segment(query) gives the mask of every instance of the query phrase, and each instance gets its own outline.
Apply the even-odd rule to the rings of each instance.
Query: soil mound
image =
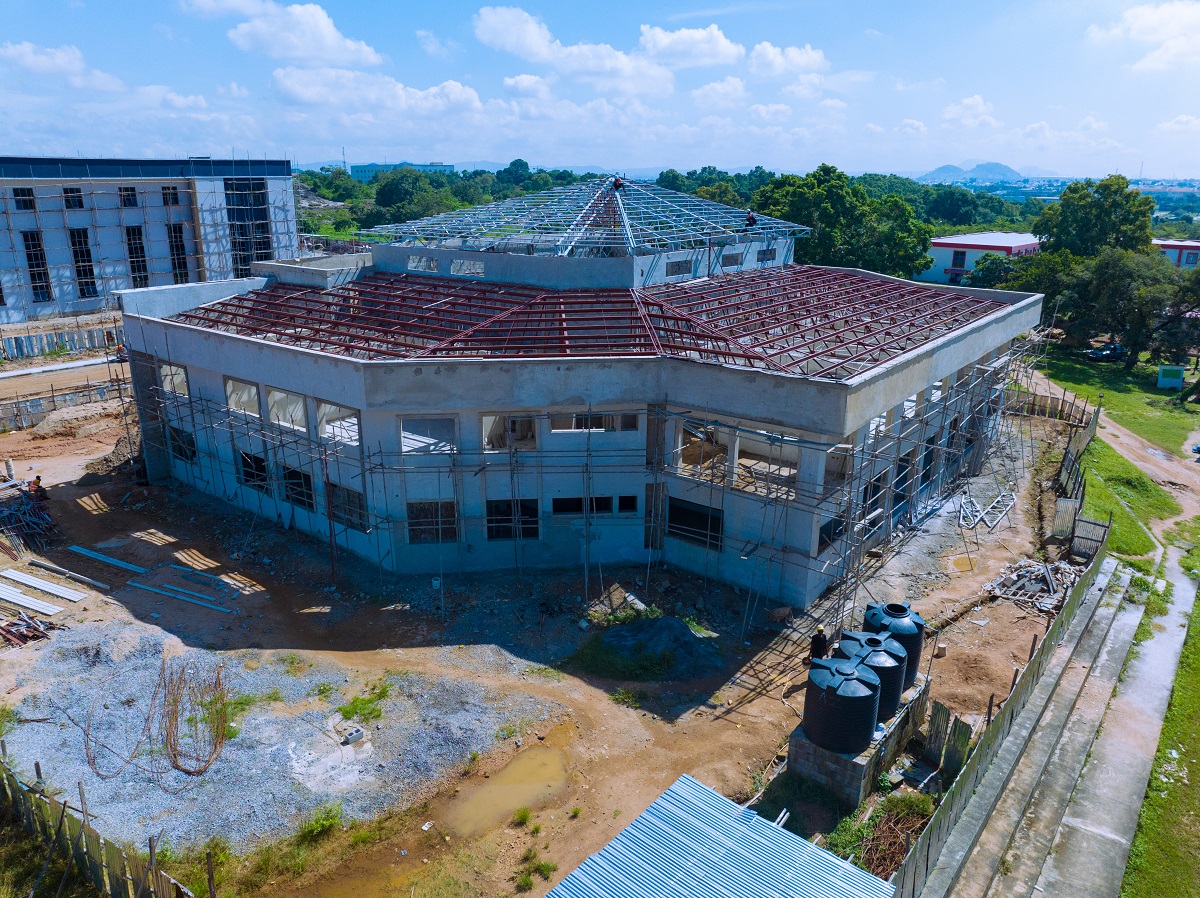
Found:
[[[618,668],[625,668],[629,679],[692,679],[705,677],[716,673],[722,668],[722,660],[713,640],[697,637],[682,619],[665,616],[613,626],[599,635],[599,643]]]

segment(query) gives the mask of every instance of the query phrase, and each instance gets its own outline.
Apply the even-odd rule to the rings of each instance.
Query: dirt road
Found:
[[[109,363],[102,357],[93,365],[41,373],[37,367],[27,369],[17,376],[0,378],[0,400],[8,400],[30,396],[43,395],[51,391],[62,392],[91,383],[103,382],[115,378],[127,378],[129,374],[127,363]]]

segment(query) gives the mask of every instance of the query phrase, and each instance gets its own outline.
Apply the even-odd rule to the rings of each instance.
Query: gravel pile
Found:
[[[161,831],[173,846],[200,843],[218,834],[237,846],[290,833],[299,820],[323,804],[340,800],[347,817],[366,819],[389,807],[409,805],[450,770],[463,764],[471,751],[487,751],[505,723],[546,721],[560,709],[523,694],[500,694],[475,683],[406,673],[390,676],[391,694],[381,702],[382,718],[363,724],[367,739],[343,748],[330,724],[342,719],[335,706],[362,692],[365,684],[350,681],[342,667],[324,662],[287,666],[287,654],[263,652],[255,659],[227,659],[223,674],[232,694],[279,697],[255,702],[237,722],[239,731],[206,774],[193,778],[168,768],[156,775],[152,769],[166,766],[145,750],[112,779],[98,777],[86,761],[83,726],[97,691],[105,703],[92,732],[98,740],[127,756],[138,740],[163,657],[164,641],[161,632],[135,623],[78,626],[41,647],[24,682],[39,689],[16,708],[21,718],[51,718],[18,725],[7,738],[9,754],[32,780],[33,762],[40,761],[49,785],[71,795],[82,780],[99,829],[109,838],[139,844]],[[220,656],[200,650],[185,650],[177,656],[210,669]],[[101,754],[99,767],[107,773],[121,767],[116,754]],[[325,699],[317,694],[322,683],[335,688]]]

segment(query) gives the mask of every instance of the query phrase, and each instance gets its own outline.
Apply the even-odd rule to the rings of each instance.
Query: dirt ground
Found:
[[[672,569],[607,569],[587,585],[586,594],[618,601],[629,591],[671,613],[696,615],[715,633],[728,666],[722,675],[699,682],[624,684],[565,674],[550,666],[568,657],[588,635],[579,627],[585,585],[579,572],[547,572],[516,579],[509,573],[446,578],[445,605],[426,578],[388,576],[364,562],[344,557],[332,578],[327,545],[264,523],[183,487],[140,487],[125,474],[84,476],[87,462],[108,452],[125,430],[117,415],[106,428],[93,420],[42,437],[29,431],[0,436],[0,457],[13,458],[19,477],[43,476],[62,538],[44,554],[51,561],[118,587],[131,575],[68,552],[69,544],[96,547],[145,567],[170,560],[219,573],[231,572],[249,585],[238,627],[205,610],[126,589],[72,606],[61,618],[102,625],[130,620],[166,631],[183,645],[233,657],[248,651],[295,653],[313,662],[341,666],[358,681],[398,667],[424,675],[477,682],[500,692],[520,691],[564,709],[553,727],[529,725],[514,737],[499,739],[469,776],[449,778],[427,795],[430,818],[453,817],[453,803],[474,799],[524,747],[547,747],[560,754],[565,778],[534,803],[544,857],[559,865],[551,885],[600,848],[684,772],[733,797],[748,798],[757,775],[775,763],[799,717],[811,614],[790,627],[767,625],[764,612],[742,640],[746,594]],[[1045,630],[1042,619],[1027,619],[1006,603],[979,603],[980,587],[1031,548],[1030,525],[1019,505],[1004,523],[964,545],[957,523],[957,502],[949,502],[866,580],[858,601],[906,598],[929,620],[960,617],[942,636],[948,654],[933,663],[934,695],[960,714],[982,715],[990,693],[1006,693],[1014,665],[1027,659],[1031,634]],[[432,870],[459,883],[463,894],[505,894],[528,837],[503,823],[468,837],[435,837],[415,820],[399,837],[357,851],[342,867],[267,884],[265,892],[309,896],[409,894],[409,885],[430,896]],[[0,693],[14,705],[34,686],[21,684],[21,650],[7,654],[0,668]],[[622,684],[639,693],[639,708],[616,705],[609,695]],[[998,480],[990,474],[973,487],[982,504]]]

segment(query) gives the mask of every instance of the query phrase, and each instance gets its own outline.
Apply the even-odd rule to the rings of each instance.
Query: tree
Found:
[[[695,185],[691,182],[682,174],[674,169],[669,169],[660,173],[656,180],[657,186],[678,192],[689,193],[694,189]]]
[[[507,167],[495,173],[496,180],[501,183],[515,186],[519,186],[529,179],[531,172],[528,164],[524,159],[513,159]]]
[[[377,176],[376,183],[375,201],[377,205],[388,207],[410,204],[422,193],[431,190],[430,182],[422,172],[410,167],[404,167]]]
[[[973,270],[967,274],[965,286],[988,289],[1001,288],[1007,279],[1014,275],[1017,267],[1017,263],[1022,257],[1014,259],[1003,254],[986,252],[976,260]]]
[[[899,196],[891,195],[875,200],[834,166],[823,164],[804,177],[785,175],[770,182],[755,194],[754,207],[769,215],[811,227],[811,234],[796,241],[794,255],[797,262],[864,268],[907,278],[929,266],[928,251],[932,230],[917,220],[911,206]]]
[[[1065,188],[1058,203],[1047,206],[1033,225],[1033,232],[1044,240],[1046,249],[1054,250],[1065,249],[1078,256],[1097,256],[1105,247],[1144,252],[1149,250],[1151,238],[1151,216],[1155,205],[1152,197],[1144,196],[1123,176],[1111,175],[1098,182],[1089,179],[1073,182]]]
[[[926,207],[927,218],[958,225],[972,224],[976,221],[979,210],[979,203],[974,193],[960,187],[952,186],[940,186],[934,189],[934,193]]]
[[[697,188],[695,193],[697,197],[730,206],[741,206],[744,202],[729,181],[721,181],[709,186],[702,186]]]

